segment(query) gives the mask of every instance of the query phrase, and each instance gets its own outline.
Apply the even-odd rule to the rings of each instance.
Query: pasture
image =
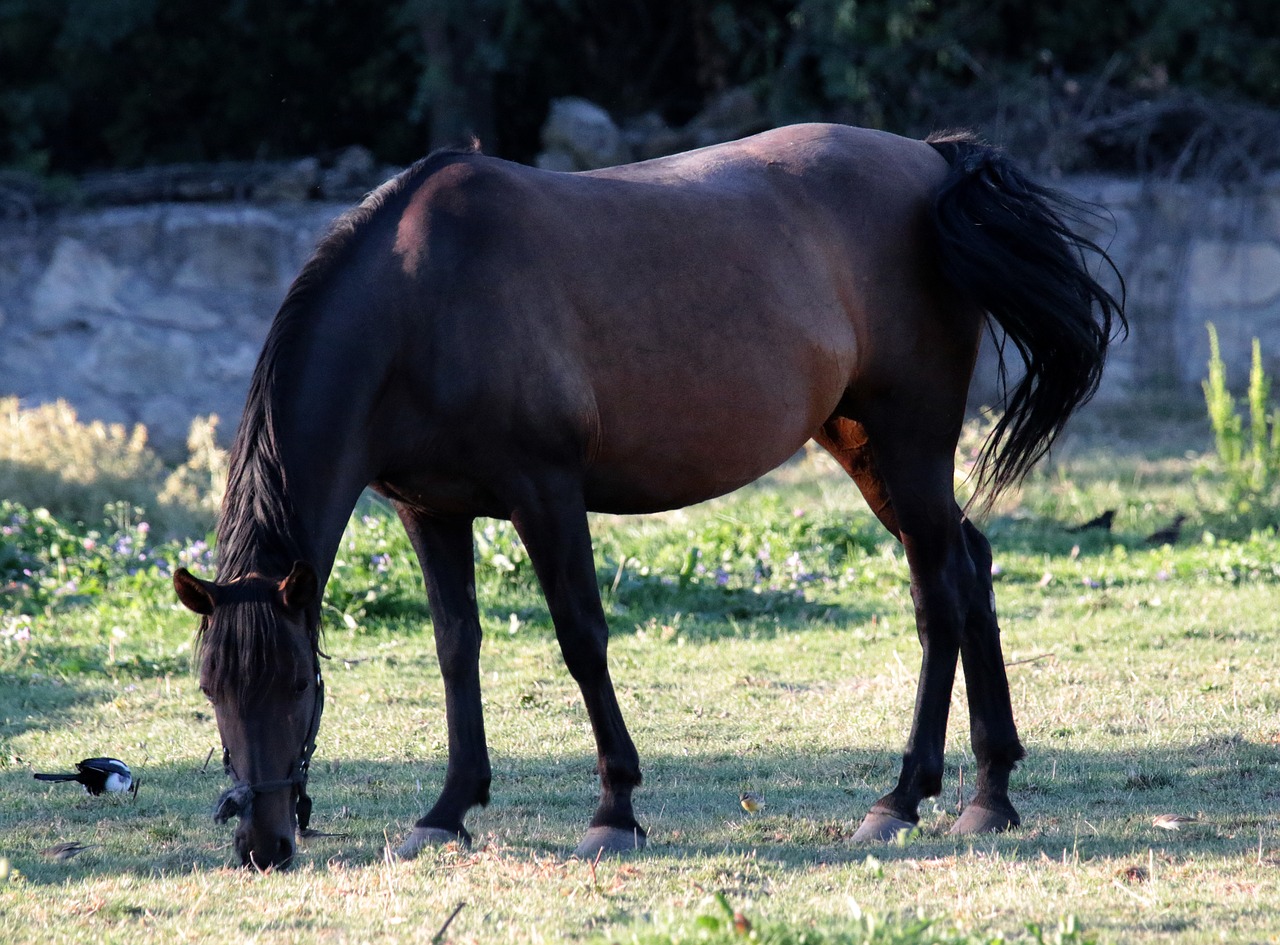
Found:
[[[218,730],[190,672],[194,618],[175,601],[168,575],[179,564],[212,578],[210,551],[202,540],[163,540],[142,514],[118,505],[107,524],[85,526],[12,504],[0,508],[0,940],[11,943],[246,941],[561,942],[1255,942],[1280,940],[1280,550],[1274,531],[1252,531],[1218,501],[1222,472],[1201,452],[1209,437],[1198,427],[1168,448],[1079,433],[983,526],[995,549],[995,586],[1016,716],[1028,754],[1010,784],[1025,825],[1009,834],[964,840],[946,836],[971,759],[962,676],[952,700],[945,792],[926,807],[919,832],[884,847],[849,843],[864,811],[896,778],[920,666],[904,558],[840,472],[818,455],[792,462],[759,485],[677,514],[593,520],[598,573],[611,623],[610,665],[645,773],[636,804],[650,847],[637,857],[591,863],[569,857],[595,804],[594,750],[582,701],[563,665],[531,568],[509,525],[494,524],[476,533],[484,698],[494,770],[493,803],[469,816],[475,847],[433,849],[410,863],[383,860],[435,796],[445,761],[444,702],[418,570],[395,517],[367,500],[350,522],[324,604],[327,703],[311,780],[315,829],[291,871],[261,875],[231,866],[231,828],[212,824],[210,806],[227,784],[218,763]],[[41,785],[30,776],[99,753],[125,758],[142,781],[137,796],[89,798],[74,785]],[[1190,515],[1178,544],[1153,548],[1143,538],[1179,511]],[[1117,510],[1112,534],[1064,531],[1110,507]],[[63,861],[41,852],[68,840],[89,848]],[[749,815],[737,803],[741,790],[762,792],[766,806]],[[1170,831],[1153,822],[1169,813],[1195,819]]]

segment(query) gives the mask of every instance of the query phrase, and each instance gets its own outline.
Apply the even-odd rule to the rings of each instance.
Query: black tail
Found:
[[[78,774],[69,773],[65,774],[57,773],[34,773],[33,777],[38,780],[57,782],[77,780]]]
[[[1070,415],[1097,391],[1114,323],[1127,334],[1123,305],[1123,280],[1110,257],[1096,243],[1076,234],[1068,224],[1092,213],[1089,205],[1032,181],[1003,153],[966,134],[943,134],[926,139],[952,167],[936,196],[932,213],[943,275],[965,300],[987,312],[1005,334],[1000,342],[1000,383],[1004,401],[1004,412],[983,448],[976,470],[977,494],[985,494],[989,505],[1003,489],[1020,481],[1052,444]],[[1085,252],[1096,255],[1120,280],[1122,298],[1118,301],[1088,273]],[[1025,374],[1011,390],[1007,389],[1003,340],[1011,340],[1025,363]]]

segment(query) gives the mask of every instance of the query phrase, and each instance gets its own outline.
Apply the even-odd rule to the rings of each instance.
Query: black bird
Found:
[[[1077,533],[1089,530],[1103,530],[1109,532],[1111,531],[1115,513],[1115,509],[1109,509],[1092,519],[1079,525],[1067,528],[1066,531],[1072,533]]]
[[[1187,518],[1184,514],[1177,514],[1169,525],[1154,532],[1146,538],[1146,543],[1154,545],[1175,544],[1180,536],[1181,527]]]
[[[130,790],[133,784],[133,776],[127,765],[118,759],[103,757],[85,759],[76,763],[77,772],[73,773],[34,773],[34,779],[53,782],[74,781],[82,784],[88,793],[95,796],[105,793],[123,792]]]

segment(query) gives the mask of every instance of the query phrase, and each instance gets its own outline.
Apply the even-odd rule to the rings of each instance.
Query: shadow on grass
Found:
[[[70,684],[42,673],[24,671],[0,671],[0,745],[23,734],[33,731],[46,731],[65,726],[71,717],[89,706],[110,701],[111,695],[102,687],[89,682]],[[80,648],[69,647],[64,649],[74,652]]]
[[[945,834],[953,819],[958,758],[950,758],[947,786],[937,804],[924,803],[920,833],[903,844],[855,844],[850,840],[864,812],[895,779],[897,758],[887,751],[849,750],[817,756],[784,753],[663,755],[645,759],[646,782],[637,795],[637,809],[651,836],[644,858],[684,860],[750,855],[784,869],[897,860],[948,860],[974,851],[1011,860],[1144,858],[1153,850],[1171,857],[1256,857],[1264,838],[1272,851],[1279,840],[1280,774],[1275,746],[1225,738],[1147,755],[1040,750],[1014,775],[1014,795],[1025,824],[1009,834],[959,838]],[[55,884],[78,878],[126,873],[144,876],[219,869],[232,865],[231,826],[215,827],[210,818],[212,803],[227,784],[215,759],[209,765],[149,765],[137,796],[89,798],[74,785],[39,785],[26,770],[0,773],[0,856],[8,857],[30,883]],[[310,787],[316,806],[313,828],[336,835],[314,838],[300,846],[299,864],[308,869],[379,865],[386,842],[397,843],[434,798],[443,774],[443,758],[426,763],[318,759]],[[573,754],[531,758],[494,756],[493,803],[467,818],[479,851],[520,858],[567,857],[586,826],[595,804],[594,758]],[[56,861],[40,851],[69,840],[92,846],[74,859]],[[765,794],[766,809],[750,816],[738,806],[738,793],[748,788]],[[1163,813],[1195,818],[1175,831],[1162,830],[1152,822]]]

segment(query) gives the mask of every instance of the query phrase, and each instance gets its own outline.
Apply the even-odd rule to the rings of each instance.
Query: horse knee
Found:
[[[458,620],[446,626],[438,626],[435,635],[438,662],[443,676],[447,679],[455,679],[475,673],[478,669],[481,641],[481,635],[478,625],[472,625],[468,620]]]
[[[580,684],[598,682],[607,672],[607,660],[605,647],[583,642],[562,644],[562,653],[565,664],[572,678]]]

